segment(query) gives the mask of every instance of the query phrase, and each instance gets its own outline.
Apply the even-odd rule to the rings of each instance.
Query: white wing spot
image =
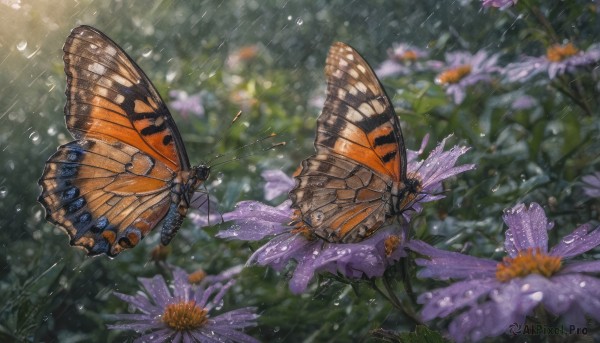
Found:
[[[117,82],[127,87],[130,87],[134,84],[122,76],[118,74],[113,74],[111,77]]]
[[[117,51],[115,48],[109,45],[105,49],[106,53],[112,56],[115,56]]]
[[[122,104],[124,102],[125,98],[122,94],[118,94],[115,99],[115,102],[118,104]]]
[[[358,64],[360,65],[355,66],[364,74],[366,73],[366,68],[362,65]]]
[[[377,113],[383,113],[385,109],[385,108],[380,102],[376,100],[372,100],[370,103],[373,108],[374,108]]]
[[[353,61],[354,59],[354,58],[353,54],[347,54],[346,57],[348,60]]]
[[[359,106],[358,110],[367,116],[370,116],[376,114],[376,113],[371,106],[367,103],[363,103]]]
[[[108,90],[106,88],[100,87],[96,87],[95,92],[96,93],[103,97],[107,97],[108,93]]]
[[[340,88],[338,88],[338,94],[337,94],[339,99],[345,99],[348,92],[344,89]]]
[[[88,70],[92,72],[97,74],[102,75],[105,73],[106,69],[104,66],[96,62],[95,63],[88,65]]]
[[[349,69],[348,72],[353,78],[357,79],[359,76],[358,72],[354,69]]]
[[[339,61],[339,65],[342,67],[347,67],[349,65],[347,61],[343,59],[340,59]]]
[[[347,112],[345,117],[350,120],[350,121],[355,122],[361,121],[364,117],[361,113],[357,111],[353,108],[349,108]]]
[[[367,88],[365,84],[363,82],[359,81],[354,85],[361,93],[365,93],[367,92]]]

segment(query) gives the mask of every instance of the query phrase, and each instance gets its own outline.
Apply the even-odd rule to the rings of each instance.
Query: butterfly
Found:
[[[355,243],[364,240],[384,225],[389,219],[398,215],[410,207],[421,187],[419,179],[407,177],[407,157],[399,120],[383,87],[370,66],[355,49],[341,42],[332,44],[327,57],[325,71],[327,79],[327,98],[317,122],[315,145],[316,154],[304,160],[299,171],[295,176],[296,185],[290,192],[294,217],[292,224],[300,231],[332,243]]]
[[[75,140],[61,146],[47,161],[38,185],[43,188],[38,200],[46,210],[46,219],[64,229],[70,237],[70,244],[84,248],[89,255],[105,254],[114,257],[125,249],[134,247],[155,227],[162,221],[161,244],[167,245],[180,227],[191,203],[194,192],[209,177],[210,167],[206,165],[191,166],[179,131],[169,111],[152,83],[136,63],[113,41],[97,29],[87,26],[80,26],[72,30],[63,48],[64,69],[67,76],[65,115],[67,127]]]

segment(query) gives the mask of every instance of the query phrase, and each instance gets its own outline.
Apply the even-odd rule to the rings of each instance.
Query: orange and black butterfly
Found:
[[[167,245],[180,227],[190,205],[193,193],[209,176],[210,168],[205,165],[191,167],[181,136],[165,104],[149,79],[135,62],[115,43],[100,31],[86,25],[74,28],[64,44],[64,68],[67,78],[65,114],[67,128],[76,140],[59,147],[57,152],[49,158],[39,182],[43,190],[38,200],[45,207],[47,220],[65,229],[71,238],[71,245],[84,247],[90,255],[104,254],[115,256],[125,249],[133,247],[160,222],[164,220],[160,243]]]
[[[371,235],[390,218],[400,214],[411,206],[421,186],[419,180],[407,177],[407,162],[406,151],[398,118],[386,93],[371,67],[353,48],[337,41],[330,49],[326,62],[325,73],[328,81],[327,96],[323,109],[318,119],[315,146],[316,154],[303,161],[300,172],[295,176],[296,184],[290,193],[295,218],[293,223],[300,231],[333,243],[352,243],[361,241]]]

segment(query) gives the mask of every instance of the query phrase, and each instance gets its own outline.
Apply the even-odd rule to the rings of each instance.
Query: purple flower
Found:
[[[422,71],[431,69],[430,67],[437,65],[428,61],[422,61],[428,58],[428,52],[424,50],[411,45],[402,43],[395,45],[393,49],[388,51],[389,58],[382,63],[376,70],[375,73],[381,78],[397,75],[407,75],[414,71]]]
[[[247,264],[255,264],[270,266],[279,271],[284,270],[292,260],[296,265],[290,283],[290,289],[296,293],[303,292],[315,274],[325,272],[341,275],[348,278],[370,278],[382,276],[387,267],[406,255],[400,247],[406,240],[406,226],[390,225],[382,228],[366,239],[357,243],[330,243],[317,238],[309,239],[287,224],[292,220],[293,212],[290,208],[291,202],[286,201],[275,208],[255,201],[245,201],[237,204],[236,209],[232,212],[224,214],[224,221],[232,220],[236,222],[231,228],[217,233],[218,237],[251,241],[257,241],[267,237],[273,238],[261,247],[250,258]],[[421,182],[423,195],[417,198],[412,208],[416,213],[422,209],[422,203],[442,198],[443,194],[436,194],[441,188],[442,181],[455,175],[474,168],[474,165],[455,166],[457,159],[467,151],[466,147],[456,146],[444,152],[445,138],[430,154],[426,161],[416,161],[420,152],[408,151],[408,173],[411,177],[418,178]],[[405,218],[409,218],[409,211],[405,211]]]
[[[512,6],[516,5],[516,4],[518,0],[482,0],[482,7],[497,7],[495,8],[505,9]]]
[[[266,182],[264,187],[265,199],[269,201],[274,199],[280,195],[286,193],[290,191],[294,185],[294,179],[286,175],[283,171],[279,170],[266,170],[261,173],[261,175]]]
[[[546,55],[538,57],[525,57],[522,62],[508,64],[505,68],[503,72],[509,82],[526,82],[534,76],[547,71],[549,79],[554,79],[557,75],[561,75],[565,73],[572,73],[581,68],[586,67],[592,67],[600,61],[600,44],[591,45],[585,52],[578,50],[571,42],[563,45],[557,44],[548,48]]]
[[[438,74],[435,79],[436,83],[446,88],[446,94],[453,97],[454,102],[458,104],[462,103],[466,95],[466,88],[480,82],[491,82],[493,73],[498,71],[497,62],[499,54],[488,55],[487,51],[480,51],[473,55],[467,52],[461,52],[447,53],[445,58],[447,66],[444,71]]]
[[[528,95],[522,95],[517,98],[511,103],[511,108],[515,110],[525,110],[530,109],[538,105],[538,103],[536,99]]]
[[[216,315],[212,312],[219,307],[226,292],[233,284],[235,280],[230,280],[226,283],[212,283],[205,288],[201,285],[193,285],[188,282],[188,273],[176,267],[173,271],[173,283],[170,289],[161,275],[157,275],[152,278],[138,278],[146,292],[139,292],[135,295],[128,295],[115,292],[114,295],[142,313],[123,314],[112,316],[119,323],[108,325],[108,329],[127,330],[132,330],[145,333],[133,342],[214,342],[218,341],[239,342],[259,342],[241,331],[245,328],[255,326],[258,316],[255,308],[247,307]]]
[[[584,187],[583,191],[588,197],[595,198],[600,198],[600,172],[595,172],[595,173],[588,175],[582,177],[582,182],[584,183]]]
[[[173,90],[169,92],[169,96],[173,99],[170,103],[170,107],[175,110],[179,112],[183,117],[187,117],[189,113],[193,114],[200,117],[204,116],[205,112],[202,100],[201,93],[194,94],[192,95],[188,95],[187,92],[179,90]]]
[[[512,323],[523,324],[527,315],[532,315],[535,307],[540,305],[554,315],[562,315],[568,325],[585,326],[585,315],[600,321],[600,279],[586,274],[600,272],[600,261],[567,261],[572,258],[586,252],[600,244],[600,228],[590,232],[591,225],[581,225],[571,234],[566,236],[553,248],[548,251],[548,231],[554,226],[547,219],[543,209],[535,202],[528,207],[521,203],[505,211],[503,218],[508,227],[506,232],[505,249],[508,255],[502,262],[437,249],[421,241],[413,240],[407,244],[408,248],[427,257],[415,260],[417,264],[425,268],[416,275],[428,278],[460,280],[447,287],[427,292],[419,296],[418,302],[424,304],[422,314],[424,321],[456,315],[449,325],[449,336],[458,341],[472,340],[476,341],[488,336],[497,336],[508,331]]]

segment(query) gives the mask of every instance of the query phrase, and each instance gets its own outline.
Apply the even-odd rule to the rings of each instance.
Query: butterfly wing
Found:
[[[71,238],[71,244],[83,247],[92,255],[104,253],[113,257],[124,249],[133,247],[165,217],[171,205],[171,183],[179,171],[191,168],[179,133],[168,110],[150,81],[143,72],[122,49],[102,33],[88,26],[79,26],[72,31],[63,48],[67,82],[65,111],[67,127],[77,140],[62,146],[48,160],[39,183],[43,189],[38,201],[45,207],[47,219],[65,229]]]
[[[72,31],[63,48],[65,69],[67,81],[65,112],[67,127],[76,139],[95,138],[109,142],[122,142],[137,148],[155,159],[160,161],[173,170],[190,170],[190,164],[179,132],[164,102],[149,79],[131,58],[115,43],[101,32],[89,26],[79,26]]]
[[[392,204],[390,188],[406,179],[406,153],[398,119],[387,95],[368,63],[350,46],[339,42],[332,45],[327,58],[325,72],[328,80],[327,97],[323,110],[318,119],[315,146],[317,154],[304,161],[295,187],[290,193],[294,208],[300,211],[301,223],[316,235],[330,242],[357,242],[369,236],[384,224]]]

